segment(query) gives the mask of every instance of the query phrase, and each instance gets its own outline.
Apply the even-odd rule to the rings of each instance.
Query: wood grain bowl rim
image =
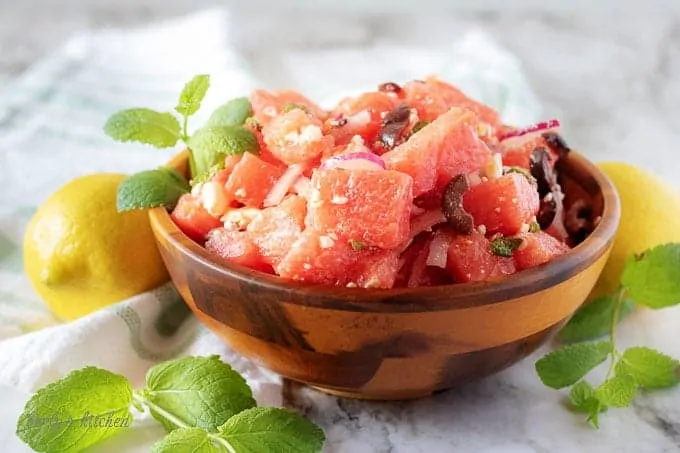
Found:
[[[567,253],[544,265],[522,271],[494,282],[476,282],[414,288],[375,289],[336,287],[287,280],[228,262],[219,262],[204,248],[186,236],[175,224],[165,208],[153,208],[149,213],[151,224],[156,235],[162,236],[169,245],[183,255],[186,259],[207,267],[227,278],[236,279],[239,284],[260,286],[261,290],[281,294],[281,300],[290,304],[352,312],[383,313],[414,313],[466,308],[493,304],[543,291],[575,276],[586,269],[611,248],[620,218],[620,201],[615,188],[609,179],[591,162],[577,152],[571,152],[567,158],[569,166],[564,166],[570,176],[578,175],[579,183],[595,188],[603,196],[603,209],[600,222],[592,233],[580,244]],[[167,165],[181,170],[186,168],[187,152],[183,151],[172,158]]]

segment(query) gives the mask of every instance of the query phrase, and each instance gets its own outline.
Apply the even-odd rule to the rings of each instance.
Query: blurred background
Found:
[[[677,134],[680,124],[680,1],[640,1],[454,1],[434,0],[413,2],[380,0],[368,2],[358,0],[282,1],[261,0],[218,2],[211,0],[45,0],[1,1],[0,6],[0,84],[5,85],[41,58],[47,56],[71,36],[87,30],[134,28],[178,17],[207,8],[229,7],[224,26],[224,39],[257,77],[258,84],[268,87],[293,86],[314,95],[321,92],[325,77],[319,76],[311,79],[289,74],[291,65],[315,65],[330,67],[339,80],[346,72],[348,80],[371,68],[342,67],[342,54],[393,45],[409,46],[427,60],[427,52],[448,47],[469,28],[480,28],[518,57],[527,80],[543,106],[544,115],[562,118],[569,143],[596,158],[623,159],[638,163],[671,180],[678,180],[678,159],[650,159],[651,154],[677,153]],[[403,56],[390,50],[385,59],[398,62]],[[412,52],[406,59],[419,64]],[[177,65],[184,59],[178,54]]]

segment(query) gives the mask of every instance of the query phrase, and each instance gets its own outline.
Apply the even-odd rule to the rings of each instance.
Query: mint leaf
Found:
[[[634,377],[637,383],[642,387],[650,389],[653,388],[665,388],[674,386],[678,384],[678,378],[676,372],[680,363],[675,359],[653,349],[642,347],[633,347],[626,350],[621,359],[616,366],[616,374],[628,374]]]
[[[596,389],[595,394],[596,398],[605,405],[615,407],[625,407],[629,405],[637,391],[637,383],[633,376],[626,374],[619,374],[607,380]]]
[[[252,132],[240,126],[210,126],[199,129],[191,138],[188,144],[193,152],[195,164],[195,177],[198,178],[209,172],[217,166],[223,165],[223,160],[226,155],[235,155],[247,152],[258,154],[259,148],[258,140]]]
[[[219,435],[229,443],[235,452],[242,453],[317,453],[322,450],[325,439],[323,431],[313,423],[299,415],[283,409],[268,407],[258,407],[243,411],[229,419],[219,430]]]
[[[680,244],[666,244],[658,246],[646,251],[642,255],[631,258],[625,266],[621,279],[621,283],[631,298],[637,303],[656,309],[671,306],[680,303]]]
[[[96,367],[87,367],[70,373],[63,378],[39,390],[30,398],[17,422],[17,436],[34,450],[42,452],[57,452],[80,451],[116,434],[131,424],[131,416],[129,409],[132,399],[132,389],[128,380],[124,377]]]
[[[419,121],[413,126],[411,134],[415,134],[430,123],[431,122],[426,120],[423,120]]]
[[[152,415],[164,425],[167,431],[171,431],[177,427],[154,410],[154,406],[158,406],[175,417],[186,425],[214,431],[228,419],[238,413],[255,405],[251,390],[243,378],[228,365],[220,360],[217,355],[205,357],[186,357],[156,365],[149,370],[146,377],[147,388],[140,393],[149,405]]]
[[[121,212],[138,209],[146,209],[161,206],[172,208],[182,194],[187,193],[190,189],[188,183],[177,170],[167,167],[162,167],[156,170],[143,171],[130,176],[119,185],[117,195],[117,211]]]
[[[199,109],[209,87],[210,83],[210,79],[209,75],[195,75],[184,87],[180,95],[178,104],[174,109],[183,116],[191,116]]]
[[[114,114],[108,119],[104,127],[105,133],[117,141],[126,142],[132,141],[152,145],[159,148],[165,148],[175,146],[180,136],[180,126],[178,121],[174,116],[169,113],[163,113],[144,108],[135,108],[121,111]]]
[[[251,104],[248,98],[244,97],[240,97],[231,100],[225,104],[217,108],[211,115],[206,124],[206,126],[239,126],[244,124],[247,118],[251,117],[253,113]]]
[[[565,326],[559,333],[559,339],[565,343],[570,343],[596,339],[609,334],[610,330],[614,307],[617,301],[616,296],[604,296],[583,305],[579,309]],[[634,311],[634,304],[629,300],[623,300],[620,308],[618,320],[619,322],[629,315]]]
[[[598,405],[597,408],[593,408],[593,410],[589,411],[587,416],[586,421],[594,427],[598,429],[599,429],[599,414],[607,409],[600,409],[601,405]]]
[[[154,444],[151,449],[151,453],[222,453],[228,451],[213,444],[209,434],[204,430],[200,428],[184,428],[182,429],[176,429]]]
[[[606,409],[600,403],[595,394],[595,389],[586,381],[580,381],[571,388],[570,395],[570,404],[573,409],[579,412],[590,413],[596,410],[600,413]]]
[[[505,257],[512,257],[514,251],[518,249],[523,242],[523,238],[513,237],[498,237],[491,241],[490,246],[492,253],[498,256]]]
[[[552,352],[537,361],[535,365],[538,374],[542,382],[547,386],[555,389],[564,388],[577,382],[591,370],[605,360],[610,353],[613,345],[607,341],[599,342],[579,343],[563,347]]]

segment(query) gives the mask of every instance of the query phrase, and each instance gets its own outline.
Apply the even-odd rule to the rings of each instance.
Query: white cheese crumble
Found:
[[[226,197],[226,191],[218,182],[211,181],[204,184],[201,190],[202,205],[210,214],[216,217],[222,216],[228,210],[228,203]]]
[[[486,225],[482,224],[478,226],[477,229],[480,234],[485,235],[487,231]]]
[[[223,222],[226,229],[231,230],[243,230],[257,217],[261,214],[261,210],[254,208],[241,208],[231,210],[221,217],[221,221]]]
[[[319,243],[320,247],[325,249],[333,247],[334,243],[334,240],[330,237],[326,235],[323,235],[319,237]]]
[[[338,195],[334,195],[331,200],[331,202],[332,204],[341,205],[347,204],[349,200],[348,199],[347,197]]]
[[[245,189],[241,188],[238,188],[234,193],[235,196],[238,197],[242,198],[246,197],[246,193]]]
[[[303,266],[304,269],[309,270],[312,268],[311,264],[307,263],[304,263]]]
[[[520,233],[528,233],[530,229],[530,225],[526,223],[523,223],[520,228]]]

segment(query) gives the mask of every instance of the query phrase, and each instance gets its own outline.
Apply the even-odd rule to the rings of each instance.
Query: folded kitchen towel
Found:
[[[23,230],[37,206],[67,180],[82,174],[103,171],[133,172],[163,164],[174,151],[156,151],[141,145],[115,143],[103,134],[102,126],[109,114],[134,105],[168,110],[172,106],[184,82],[197,73],[212,74],[212,85],[201,112],[193,122],[198,125],[212,109],[231,97],[242,96],[254,87],[281,88],[271,74],[259,74],[229,41],[230,17],[226,11],[214,9],[139,29],[86,32],[75,36],[0,92],[0,134],[3,138],[0,204],[0,383],[29,393],[75,369],[88,365],[100,366],[125,375],[140,385],[148,368],[158,361],[189,354],[219,354],[246,377],[261,404],[281,404],[280,378],[240,357],[211,334],[192,317],[170,283],[70,323],[60,323],[50,313],[22,274],[21,249]],[[286,67],[286,83],[315,99],[338,100],[343,94],[369,88],[382,81],[415,78],[431,73],[458,84],[474,96],[499,108],[506,122],[521,124],[537,120],[539,105],[526,83],[516,59],[495,45],[482,31],[464,32],[457,41],[435,50],[385,43],[353,48],[281,51],[280,62]],[[334,67],[367,68],[352,75],[336,73]],[[383,56],[398,53],[400,59],[388,59]]]

